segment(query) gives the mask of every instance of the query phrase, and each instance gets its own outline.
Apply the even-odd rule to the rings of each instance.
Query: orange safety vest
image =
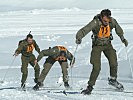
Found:
[[[33,44],[27,46],[27,51],[28,53],[33,51],[35,47],[34,46]]]
[[[64,56],[60,55],[56,58],[54,59],[57,61],[66,61],[68,59]],[[57,46],[60,52],[62,51],[67,52],[67,49],[65,47],[61,46]]]
[[[108,24],[106,27],[102,25],[101,24],[100,30],[98,34],[98,38],[106,38],[110,37],[110,30],[111,32],[110,27]]]

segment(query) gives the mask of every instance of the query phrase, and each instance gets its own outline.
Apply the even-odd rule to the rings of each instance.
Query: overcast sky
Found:
[[[76,7],[84,9],[94,9],[111,8],[133,8],[133,0],[0,0],[0,11],[17,10],[23,10],[40,9],[54,9],[67,8],[71,8]]]

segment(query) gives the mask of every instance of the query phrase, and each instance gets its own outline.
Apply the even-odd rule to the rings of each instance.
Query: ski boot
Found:
[[[93,87],[89,85],[88,87],[87,85],[87,89],[84,90],[80,93],[86,95],[90,95],[93,89]]]
[[[71,86],[67,83],[69,82],[64,82],[64,87],[67,89],[71,88],[69,87]]]
[[[39,88],[43,86],[43,83],[39,82],[33,87],[33,90],[39,90]]]
[[[120,91],[123,91],[124,90],[124,86],[115,79],[117,78],[108,78],[109,83],[108,84],[114,87]]]
[[[38,83],[38,78],[35,78],[34,81],[36,83]]]
[[[25,91],[25,83],[22,83],[21,85],[21,89]]]

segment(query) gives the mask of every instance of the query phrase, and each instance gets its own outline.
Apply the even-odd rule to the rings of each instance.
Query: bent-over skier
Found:
[[[48,57],[45,62],[43,66],[44,68],[41,73],[40,78],[39,76],[38,82],[33,88],[34,90],[38,90],[40,86],[44,85],[43,84],[43,80],[44,81],[49,71],[55,62],[58,61],[61,66],[62,70],[63,78],[64,85],[67,89],[68,88],[70,87],[68,83],[68,73],[67,68],[68,70],[68,65],[67,58],[70,62],[70,66],[72,64],[74,64],[75,60],[75,59],[71,53],[63,46],[56,46],[52,48],[50,47],[49,49],[43,50],[41,52],[37,58],[37,62],[36,63],[40,61],[42,58],[42,57],[47,56],[48,56]],[[73,58],[74,59],[74,62],[73,60]]]

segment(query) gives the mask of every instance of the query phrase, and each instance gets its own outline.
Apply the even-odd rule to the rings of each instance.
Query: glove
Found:
[[[37,65],[38,61],[36,60],[34,61],[35,67]]]
[[[76,39],[76,44],[81,44],[82,40],[80,39]]]
[[[128,42],[125,38],[122,42],[124,43],[126,47],[128,46]]]
[[[18,53],[14,53],[13,56],[18,56],[19,54]]]
[[[124,38],[123,34],[122,36],[120,36],[121,41],[125,44],[126,48],[128,45],[128,41]]]

